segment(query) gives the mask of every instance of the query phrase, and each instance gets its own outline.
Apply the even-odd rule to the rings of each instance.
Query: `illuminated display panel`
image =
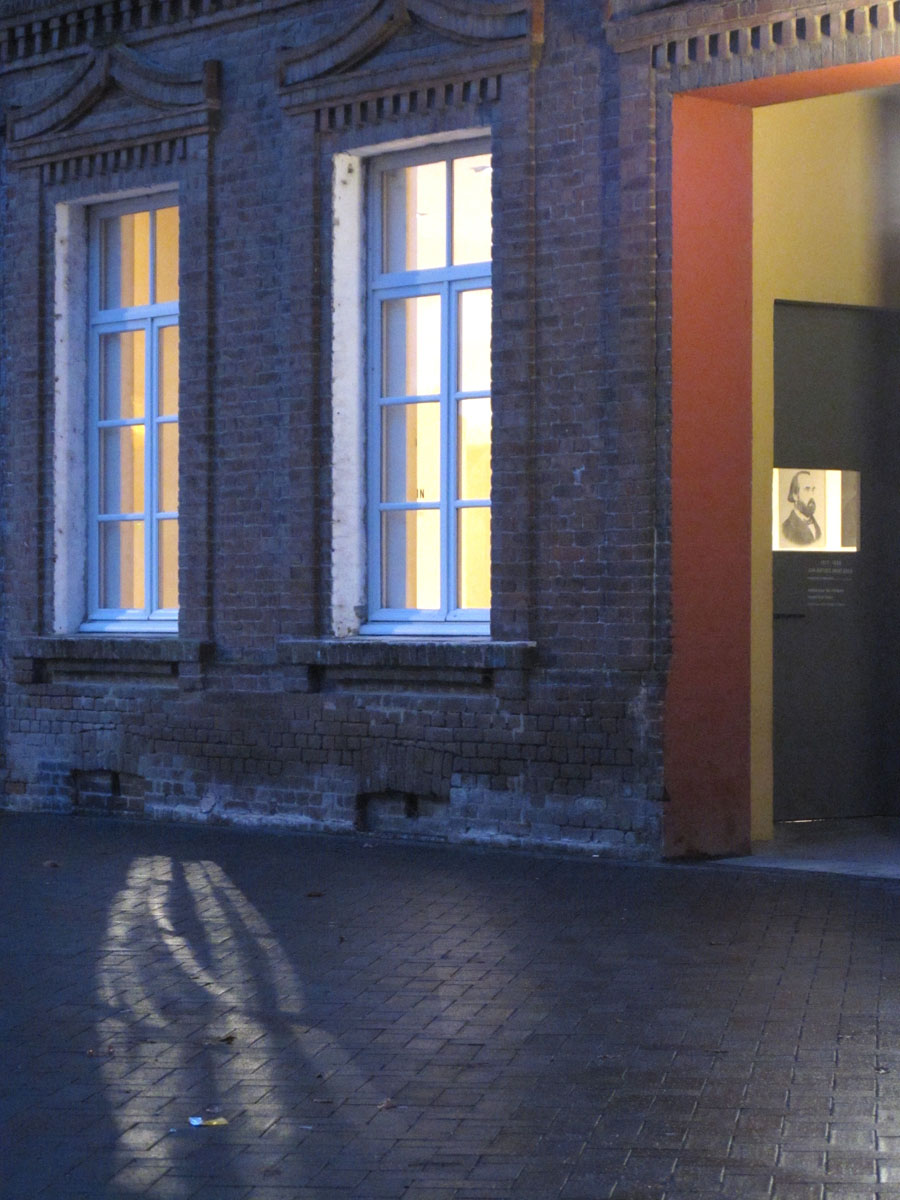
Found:
[[[776,467],[773,472],[772,513],[772,546],[775,551],[798,552],[857,552],[860,544],[860,472],[809,467]]]

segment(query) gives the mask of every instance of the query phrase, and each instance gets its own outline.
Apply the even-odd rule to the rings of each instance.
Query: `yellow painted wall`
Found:
[[[887,270],[894,240],[884,232],[896,224],[889,214],[898,202],[890,195],[888,173],[894,159],[892,129],[893,94],[875,91],[850,93],[754,109],[753,139],[753,478],[751,668],[751,765],[752,837],[772,837],[772,607],[771,476],[773,465],[773,306],[776,299],[872,306],[898,303],[893,282],[900,274]]]

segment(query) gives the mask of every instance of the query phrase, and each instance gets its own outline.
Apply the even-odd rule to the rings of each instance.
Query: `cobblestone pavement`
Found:
[[[162,1200],[329,1200],[333,1198],[667,1200],[688,1197],[860,1200],[900,1198],[900,883],[708,866],[644,866],[319,837],[277,836],[76,817],[0,815],[0,1194],[4,1200],[153,1197]]]

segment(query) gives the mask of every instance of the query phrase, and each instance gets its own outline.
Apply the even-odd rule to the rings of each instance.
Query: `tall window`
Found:
[[[369,359],[368,474],[370,631],[414,633],[488,633],[490,604],[491,348],[491,158],[485,146],[466,144],[433,150],[376,160],[371,169],[369,193]]]
[[[90,218],[88,486],[88,618],[86,629],[174,631],[177,627],[178,563],[179,217],[171,196],[96,208]]]

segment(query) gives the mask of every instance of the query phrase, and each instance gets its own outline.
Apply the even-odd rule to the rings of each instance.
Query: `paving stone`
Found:
[[[705,866],[628,866],[543,857],[305,837],[3,814],[0,821],[0,1191],[1,1200],[379,1200],[812,1200],[900,1200],[900,1005],[885,982],[900,978],[898,883]],[[198,1115],[228,1124],[193,1128],[188,1118]]]

